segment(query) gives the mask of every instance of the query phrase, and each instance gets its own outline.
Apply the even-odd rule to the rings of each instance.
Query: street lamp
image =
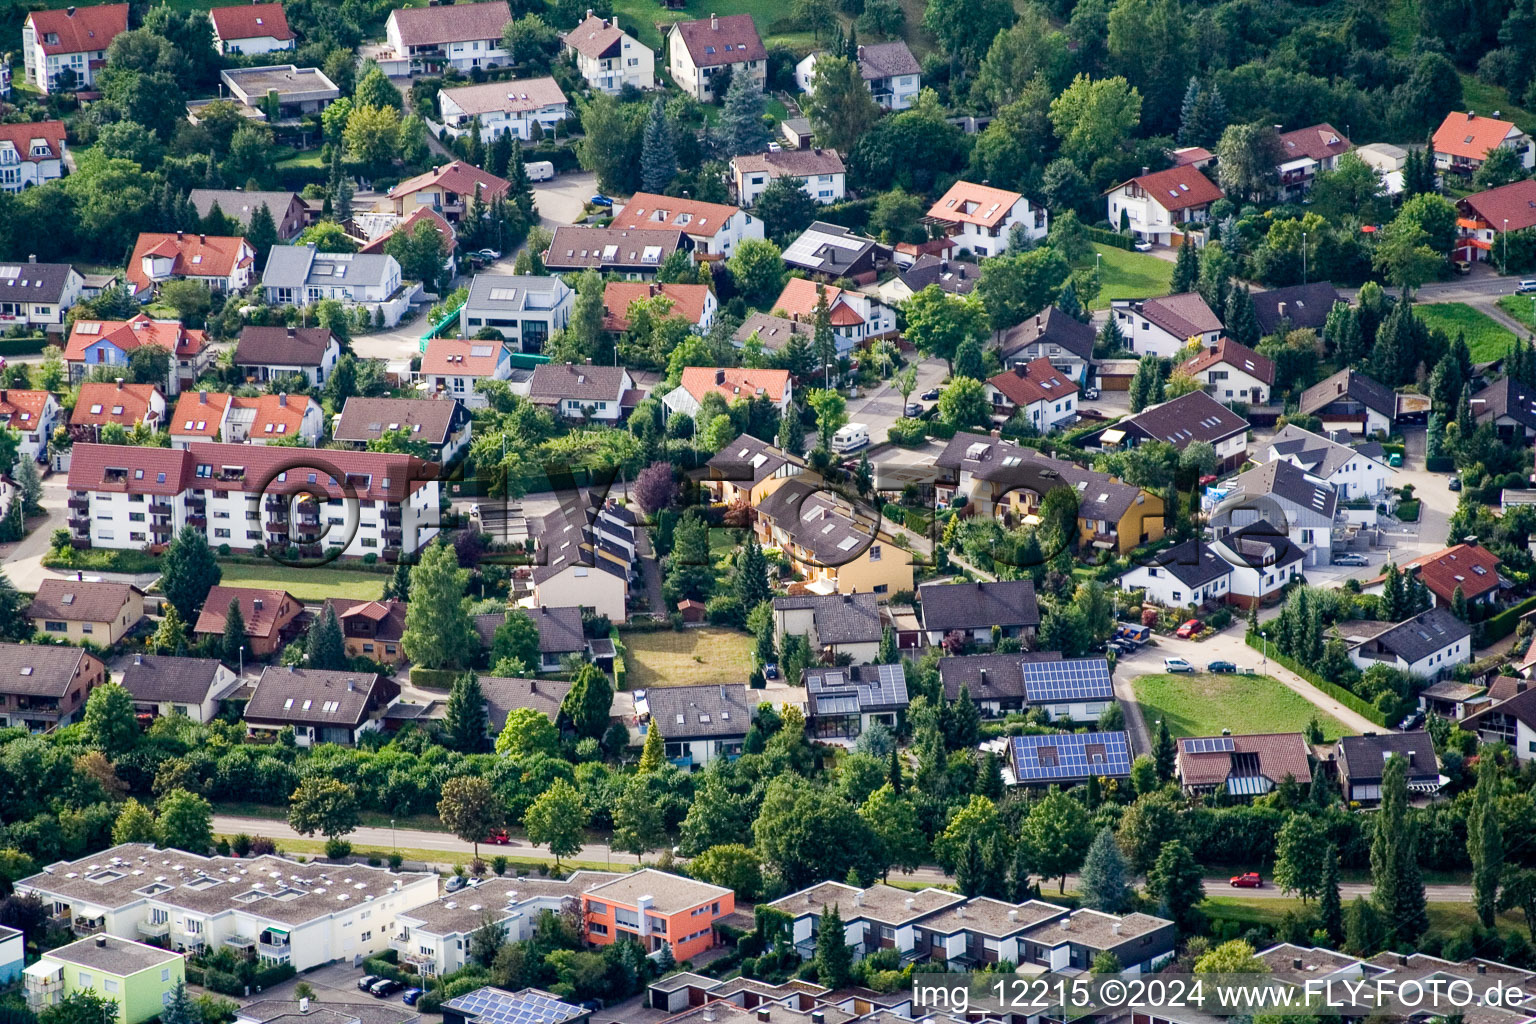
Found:
[[[1304,286],[1307,282],[1307,233],[1303,230],[1302,235],[1303,281]]]
[[[1263,673],[1267,675],[1267,631],[1261,631],[1261,636],[1264,642],[1263,661]]]
[[[1503,228],[1501,234],[1501,239],[1503,251],[1501,261],[1501,265],[1500,274],[1507,274],[1507,230],[1508,219],[1503,217]]]
[[[239,649],[239,676],[243,679],[243,654],[245,645],[242,644]]]
[[[392,850],[396,849],[397,847],[395,831],[395,818],[390,820],[391,825],[392,841]]]

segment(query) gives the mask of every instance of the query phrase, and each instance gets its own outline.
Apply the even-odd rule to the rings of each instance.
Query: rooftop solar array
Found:
[[[1208,737],[1189,739],[1184,741],[1185,750],[1192,754],[1226,752],[1231,752],[1235,750],[1234,740],[1228,736]]]
[[[807,681],[814,714],[852,714],[864,710],[898,708],[910,703],[903,667],[899,665],[867,665],[853,668],[808,673]]]
[[[1124,731],[1071,734],[1034,735],[1013,737],[1011,751],[1015,777],[1022,783],[1082,780],[1092,776],[1128,777],[1130,770],[1130,757],[1127,736]]]
[[[513,993],[491,987],[485,987],[443,1003],[443,1009],[462,1013],[466,1019],[489,1024],[558,1024],[581,1016],[586,1012],[582,1008],[565,1002],[548,994],[529,989]]]
[[[1092,701],[1113,699],[1113,689],[1107,658],[1091,658],[1069,659],[1050,662],[1023,662],[1022,669],[1027,699],[1031,703],[1050,703],[1066,701]]]

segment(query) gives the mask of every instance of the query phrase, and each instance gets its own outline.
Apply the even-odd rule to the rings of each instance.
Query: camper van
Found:
[[[549,161],[532,161],[525,164],[525,168],[529,182],[538,182],[552,180],[555,176],[555,169],[553,163]]]
[[[839,429],[832,438],[831,447],[834,453],[847,453],[859,450],[871,443],[867,425],[860,423],[848,423]]]

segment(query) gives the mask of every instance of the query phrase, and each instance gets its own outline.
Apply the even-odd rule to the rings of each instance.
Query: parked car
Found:
[[[1226,674],[1235,673],[1238,667],[1232,662],[1224,660],[1217,660],[1208,664],[1207,671],[1211,673]]]
[[[1414,730],[1423,725],[1426,717],[1423,710],[1416,710],[1400,723],[1399,729],[1405,732]]]
[[[1135,648],[1147,643],[1151,638],[1151,628],[1146,626],[1125,624],[1120,626],[1115,630],[1114,638]]]
[[[371,975],[366,975],[358,980],[357,986],[360,991],[369,991],[374,984],[381,980],[379,976]]]
[[[423,989],[416,987],[412,987],[404,990],[401,996],[401,1001],[406,1005],[415,1006],[417,1002],[423,993]]]
[[[1333,565],[1351,567],[1364,567],[1369,565],[1369,559],[1364,555],[1357,553],[1343,553],[1333,557]]]
[[[924,401],[937,401],[940,396],[940,390],[937,388],[931,388],[921,394],[920,398]]]
[[[1388,464],[1391,468],[1401,468],[1403,461],[1402,455],[1397,453],[1393,453],[1389,455]]]
[[[1180,657],[1164,657],[1164,663],[1165,671],[1169,673],[1193,673],[1195,670],[1192,664],[1185,659]]]
[[[610,198],[600,193],[591,197],[588,201],[591,205],[606,208],[610,208],[614,205],[614,201]]]
[[[1175,634],[1177,638],[1187,639],[1191,638],[1202,629],[1202,623],[1197,619],[1192,619],[1186,621],[1178,627]]]
[[[1464,275],[1471,273],[1472,265],[1470,261],[1462,260],[1455,260],[1452,265],[1456,273]]]
[[[1230,882],[1231,887],[1248,888],[1262,888],[1263,884],[1260,874],[1256,872],[1249,872],[1237,875],[1231,877]]]
[[[1453,492],[1459,492],[1462,488],[1462,483],[1459,476],[1451,476],[1447,485],[1449,490]]]
[[[1516,294],[1525,294],[1536,293],[1536,280],[1526,279],[1519,282],[1516,289]]]
[[[764,678],[770,680],[774,680],[779,678],[779,669],[776,663],[767,663],[764,668]]]
[[[447,880],[445,887],[446,893],[453,893],[461,890],[468,885],[468,880],[465,876],[459,875],[454,875]]]
[[[401,982],[388,978],[382,978],[369,988],[369,992],[376,998],[384,998],[401,991],[404,987]]]
[[[910,418],[917,417],[921,415],[923,411],[923,407],[920,403],[914,402],[908,402],[904,409],[904,415]]]
[[[1135,251],[1145,253],[1150,252],[1153,247],[1150,242],[1142,241],[1134,242]]]
[[[1084,390],[1083,396],[1084,400],[1092,401],[1097,400],[1101,397],[1099,388],[1090,386]]]
[[[492,261],[500,259],[502,254],[498,251],[488,248],[484,248],[470,254],[473,256],[488,261]]]
[[[511,841],[509,834],[505,829],[494,829],[483,841],[487,844],[494,845],[509,845]]]

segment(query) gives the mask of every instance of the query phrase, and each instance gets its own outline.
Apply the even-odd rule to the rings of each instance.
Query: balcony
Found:
[[[71,529],[83,533],[89,531],[90,521],[87,517],[69,517],[68,524]]]
[[[1110,532],[1097,532],[1092,535],[1092,546],[1097,548],[1106,549],[1114,549],[1118,544],[1118,538],[1116,533]]]
[[[385,540],[395,546],[399,546],[403,540],[403,535],[402,530],[395,528],[387,528],[384,532]]]
[[[86,937],[102,932],[104,928],[104,918],[95,918],[75,917],[72,922],[71,929],[77,936]]]
[[[149,939],[167,937],[170,930],[170,924],[168,919],[161,921],[140,921],[136,926],[137,933],[142,937]]]
[[[185,501],[189,511],[194,510],[200,513],[206,511],[206,498],[193,496],[189,496]]]
[[[207,524],[207,516],[199,514],[188,515],[186,520],[187,524],[199,528],[204,528]]]
[[[168,517],[172,515],[172,505],[168,502],[152,502],[149,507],[149,510],[152,515],[164,516]]]
[[[382,551],[382,556],[385,561],[391,563],[397,562],[400,556],[401,552],[400,548],[396,547],[387,547]]]
[[[397,507],[389,508],[384,511],[383,518],[386,524],[395,525],[400,525],[402,518],[401,510]]]
[[[89,498],[70,497],[67,501],[67,507],[72,510],[81,511],[88,511],[89,505]]]
[[[264,507],[269,511],[282,511],[286,512],[288,505],[288,499],[281,496],[268,496],[264,503]]]
[[[291,944],[287,943],[277,944],[263,941],[256,944],[257,952],[263,958],[281,961],[287,961],[291,955]]]

